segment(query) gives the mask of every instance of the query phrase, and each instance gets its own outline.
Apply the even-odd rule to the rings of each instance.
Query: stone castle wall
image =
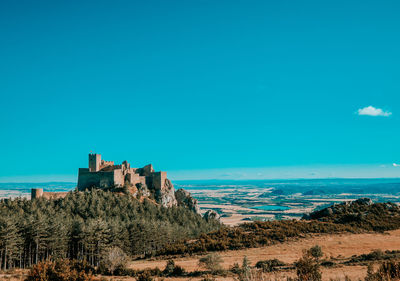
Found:
[[[129,163],[125,160],[122,164],[114,165],[114,161],[108,161],[102,160],[100,154],[89,154],[89,168],[80,168],[78,176],[78,190],[84,190],[91,187],[95,187],[102,188],[124,186],[126,182],[134,186],[139,183],[159,190],[163,188],[166,178],[166,172],[155,172],[151,164],[147,165],[142,168],[131,168]]]
[[[43,193],[43,189],[39,188],[35,188],[31,189],[31,197],[32,199],[37,198],[38,198],[42,197]]]
[[[101,160],[101,155],[99,154],[89,154],[89,170],[92,172],[96,172],[100,170]]]
[[[125,177],[122,169],[115,169],[113,172],[113,176],[114,186],[123,186],[125,183]]]
[[[188,208],[200,214],[196,199],[191,197],[189,193],[182,190],[176,192],[172,183],[167,177],[167,172],[155,172],[151,164],[145,166],[141,168],[131,168],[129,163],[125,161],[120,165],[114,165],[114,161],[107,161],[101,160],[101,155],[97,154],[89,154],[89,168],[79,168],[77,191],[83,191],[89,188],[106,188],[121,187],[128,183],[127,190],[134,196],[140,199],[147,197],[164,207],[183,206]],[[43,198],[52,199],[64,198],[69,192],[44,192],[42,188],[31,189],[31,199]]]
[[[39,188],[37,188],[31,190],[31,199],[43,198],[50,199],[56,199],[63,198],[69,193],[67,192],[44,192],[43,189]]]
[[[101,189],[117,187],[122,187],[128,184],[127,188],[129,189],[140,188],[147,191],[149,195],[151,191],[157,202],[165,206],[173,206],[177,204],[174,194],[175,190],[172,184],[167,178],[167,172],[155,172],[151,164],[145,166],[141,168],[131,168],[129,163],[126,160],[119,165],[114,165],[113,161],[103,161],[100,154],[89,154],[89,163],[88,168],[79,168],[78,175],[78,180],[77,187],[78,191],[83,191],[92,188],[99,188]],[[32,199],[43,197],[49,199],[64,198],[67,193],[57,193],[45,192],[41,189],[32,189]]]
[[[164,189],[165,182],[167,178],[167,173],[165,172],[154,172],[152,175],[152,183],[155,189],[158,190]]]
[[[108,172],[90,172],[88,168],[79,168],[78,183],[77,188],[78,186],[78,190],[85,190],[85,189],[93,186],[102,188],[114,186],[115,180],[114,171]],[[118,181],[118,176],[117,179]]]

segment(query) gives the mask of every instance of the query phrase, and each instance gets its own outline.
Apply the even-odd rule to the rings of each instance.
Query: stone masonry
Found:
[[[99,189],[104,189],[108,190],[117,188],[126,187],[131,194],[139,199],[144,198],[151,198],[164,207],[181,206],[189,209],[200,215],[200,211],[197,200],[192,197],[189,192],[182,189],[176,191],[172,183],[167,177],[167,173],[162,171],[156,172],[151,164],[145,166],[141,168],[131,168],[130,164],[126,161],[119,165],[115,165],[113,161],[108,161],[102,160],[100,154],[89,154],[88,168],[79,168],[78,177],[77,191],[83,191],[94,188]],[[43,198],[50,199],[56,199],[65,197],[69,192],[45,192],[40,188],[31,190],[31,199]]]
[[[169,179],[167,179],[167,173],[162,171],[158,172],[155,172],[151,164],[147,165],[142,168],[132,168],[126,160],[119,165],[115,165],[113,161],[103,161],[100,154],[89,154],[89,159],[88,168],[79,168],[78,177],[78,183],[77,187],[80,192],[91,188],[97,188],[104,189],[109,188],[122,187],[127,185],[132,186],[144,186],[153,191],[158,202],[164,206],[167,207],[178,205],[174,195],[175,191],[173,186]]]

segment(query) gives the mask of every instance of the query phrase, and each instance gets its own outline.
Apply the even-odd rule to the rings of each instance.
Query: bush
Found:
[[[206,277],[200,280],[201,281],[216,281],[216,279],[211,277]]]
[[[317,260],[323,256],[322,248],[318,245],[316,245],[314,246],[308,250],[309,255],[316,259]]]
[[[138,275],[137,280],[138,281],[152,281],[154,280],[149,271],[144,271],[144,272]]]
[[[266,281],[265,277],[263,275],[262,271],[255,269],[249,269],[249,270],[240,274],[239,273],[238,280],[241,281]]]
[[[241,268],[238,263],[234,263],[234,264],[230,269],[231,272],[237,274],[239,274],[241,272]]]
[[[295,264],[297,276],[299,281],[322,281],[321,276],[320,265],[318,262],[318,258],[316,258],[310,253],[312,253],[311,249],[305,252],[304,251],[303,257],[298,260]]]
[[[260,269],[264,272],[271,272],[276,270],[278,268],[276,267],[284,266],[285,264],[285,263],[277,259],[271,259],[273,260],[268,260],[258,261],[255,266]]]
[[[174,260],[170,259],[172,260],[168,260],[167,264],[163,272],[162,272],[164,276],[182,276],[185,274],[185,270],[180,266],[175,264]]]
[[[248,256],[244,256],[242,263],[242,265],[238,274],[240,280],[247,280],[248,278],[251,274],[251,270],[250,263],[247,257]]]
[[[111,247],[113,248],[108,249],[104,255],[101,262],[102,266],[105,268],[113,275],[116,270],[123,271],[125,268],[129,260],[128,257],[120,248],[116,247]]]
[[[26,281],[90,281],[94,280],[92,273],[95,270],[85,262],[83,262],[65,259],[58,259],[60,260],[52,261],[40,262],[32,267],[28,275]]]
[[[352,256],[350,260],[345,262],[345,264],[369,264],[369,262],[373,261],[394,260],[398,260],[400,257],[400,251],[387,251],[383,252],[382,250],[378,249],[379,250],[374,250],[367,254],[357,255]]]
[[[367,281],[382,281],[399,280],[400,278],[400,262],[390,261],[388,262],[383,262],[377,270],[378,271],[374,272],[371,264],[368,268],[368,270],[367,277],[364,279]]]
[[[321,266],[326,267],[334,267],[336,265],[335,262],[327,260],[321,262]]]
[[[242,224],[234,227],[222,227],[215,231],[210,232],[206,234],[201,234],[196,240],[190,239],[181,240],[177,242],[167,244],[157,252],[157,255],[178,255],[186,253],[190,254],[230,250],[236,250],[246,248],[250,248],[266,246],[288,240],[289,238],[302,237],[307,234],[317,233],[359,232],[363,230],[340,224],[311,221],[284,220],[284,221],[255,222]]]
[[[223,261],[221,257],[217,254],[213,253],[199,259],[199,266],[205,267],[207,269],[213,273],[217,273],[217,272],[222,270],[221,264]]]

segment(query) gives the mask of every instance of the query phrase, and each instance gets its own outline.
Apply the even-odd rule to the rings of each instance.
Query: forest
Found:
[[[222,226],[216,221],[206,221],[199,215],[188,209],[182,207],[164,208],[147,199],[140,201],[129,195],[98,190],[93,190],[89,192],[72,192],[64,198],[55,200],[47,200],[43,198],[29,200],[25,198],[7,199],[0,200],[0,270],[17,267],[26,268],[45,260],[63,258],[84,260],[93,266],[98,266],[104,251],[112,247],[118,247],[131,257],[146,257],[160,251],[168,244],[173,244],[184,239],[196,238],[202,234],[218,229]]]
[[[98,267],[105,253],[112,248],[118,248],[131,258],[144,258],[154,256],[182,255],[265,246],[286,241],[292,238],[299,238],[316,233],[340,233],[347,232],[356,233],[372,231],[384,231],[400,228],[400,208],[393,204],[387,203],[365,204],[364,201],[335,205],[313,213],[307,219],[258,222],[247,223],[232,227],[227,227],[214,220],[207,221],[191,210],[181,207],[164,208],[149,199],[139,200],[128,194],[93,189],[85,192],[71,192],[65,198],[54,200],[40,199],[30,200],[22,198],[0,200],[0,271],[16,267],[27,268],[46,260],[68,259],[87,262],[91,266]]]

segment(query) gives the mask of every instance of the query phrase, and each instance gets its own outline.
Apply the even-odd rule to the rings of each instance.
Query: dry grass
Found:
[[[358,234],[316,235],[311,237],[274,245],[268,247],[222,252],[220,254],[224,261],[222,265],[225,269],[230,268],[235,262],[240,264],[245,255],[254,266],[257,261],[276,258],[287,263],[291,263],[300,258],[304,249],[307,249],[317,244],[321,246],[326,257],[343,258],[347,258],[355,255],[366,254],[376,249],[387,250],[400,250],[400,229],[382,234],[377,233],[363,234]],[[349,277],[353,280],[363,279],[366,273],[366,267],[358,265],[356,266],[346,266],[334,268],[323,268],[323,280],[337,279],[344,280],[345,276]],[[162,269],[165,267],[167,260],[151,260],[135,261],[131,263],[129,267],[135,269],[141,269],[158,267]],[[199,256],[175,258],[176,264],[181,266],[188,271],[194,271],[200,269],[198,265]],[[23,271],[16,271],[9,274],[4,274],[0,273],[0,280],[20,281],[23,280]],[[294,276],[294,271],[267,274],[267,278],[271,280],[282,280],[287,276]],[[131,277],[104,277],[108,280],[114,281],[119,280],[134,281],[135,279]],[[167,278],[165,280],[200,280],[203,278]],[[218,277],[219,281],[233,280],[233,277]]]
[[[229,251],[221,252],[220,254],[224,261],[222,265],[225,269],[229,268],[235,263],[240,263],[245,255],[253,265],[259,260],[263,260],[276,258],[287,263],[292,263],[300,258],[304,249],[307,249],[317,244],[321,246],[326,257],[343,258],[368,253],[375,249],[388,250],[400,250],[400,229],[382,234],[377,233],[359,234],[316,235],[312,237],[270,246],[261,248],[247,249],[235,251]],[[339,278],[343,280],[346,275],[355,280],[362,278],[366,273],[366,267],[362,266],[347,266],[345,267],[324,269],[323,274],[324,280]],[[147,260],[143,261],[135,261],[130,264],[130,268],[137,269],[153,268],[154,267],[164,268],[166,264],[167,260]],[[194,256],[175,259],[176,264],[183,267],[188,271],[194,271],[199,269],[198,264],[198,260],[200,256]],[[280,279],[282,272],[275,276],[269,276],[273,279]],[[283,275],[290,275],[294,273],[283,273]]]

